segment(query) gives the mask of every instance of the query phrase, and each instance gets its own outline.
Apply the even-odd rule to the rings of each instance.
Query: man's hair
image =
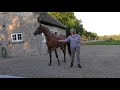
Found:
[[[73,27],[70,31],[70,32],[75,33],[76,33],[76,31]]]

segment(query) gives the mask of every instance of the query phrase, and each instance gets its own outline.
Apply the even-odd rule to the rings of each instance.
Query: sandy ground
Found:
[[[97,45],[99,46],[81,46],[81,52],[80,56],[81,58],[81,63],[82,67],[81,69],[77,67],[77,64],[76,59],[75,57],[74,67],[70,68],[70,58],[67,53],[67,61],[65,64],[63,61],[63,54],[61,50],[57,50],[59,51],[58,54],[60,59],[61,65],[62,66],[58,66],[57,60],[55,56],[54,52],[52,53],[53,57],[53,61],[51,66],[48,66],[49,60],[49,56],[48,54],[40,56],[35,56],[21,57],[5,58],[7,59],[0,58],[0,78],[5,78],[2,76],[8,76],[12,78],[12,76],[16,77],[33,78],[120,78],[120,46],[101,46]]]

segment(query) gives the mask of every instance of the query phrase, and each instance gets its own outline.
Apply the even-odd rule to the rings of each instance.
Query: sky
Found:
[[[75,15],[77,19],[82,19],[82,23],[84,28],[88,31],[98,33],[96,34],[100,36],[107,35],[119,35],[120,33],[120,12],[74,12],[74,16]]]

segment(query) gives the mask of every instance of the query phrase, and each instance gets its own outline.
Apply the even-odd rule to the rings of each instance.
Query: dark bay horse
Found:
[[[62,50],[64,54],[64,62],[66,62],[66,45],[68,45],[67,43],[59,42],[58,41],[58,40],[62,40],[66,39],[66,36],[62,35],[56,35],[50,32],[50,30],[46,27],[40,24],[40,25],[34,33],[35,37],[37,34],[42,34],[42,32],[45,36],[46,40],[46,45],[47,45],[50,58],[50,62],[48,66],[51,66],[52,61],[52,57],[51,52],[52,54],[52,48],[55,52],[55,56],[56,55],[58,61],[58,65],[60,65],[60,63],[57,52],[57,48],[59,48],[59,46]],[[69,55],[71,55],[71,51],[69,46],[68,47],[68,51]]]

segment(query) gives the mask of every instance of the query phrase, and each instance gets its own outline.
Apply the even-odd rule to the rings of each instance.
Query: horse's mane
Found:
[[[41,24],[41,28],[42,28],[49,31],[48,28],[42,25]]]
[[[45,29],[45,30],[51,34],[55,36],[53,33],[51,33],[51,31],[46,27],[42,25],[41,24],[41,28]]]
[[[49,29],[46,27],[42,25],[41,24],[41,28],[45,29],[46,30],[51,33]]]

